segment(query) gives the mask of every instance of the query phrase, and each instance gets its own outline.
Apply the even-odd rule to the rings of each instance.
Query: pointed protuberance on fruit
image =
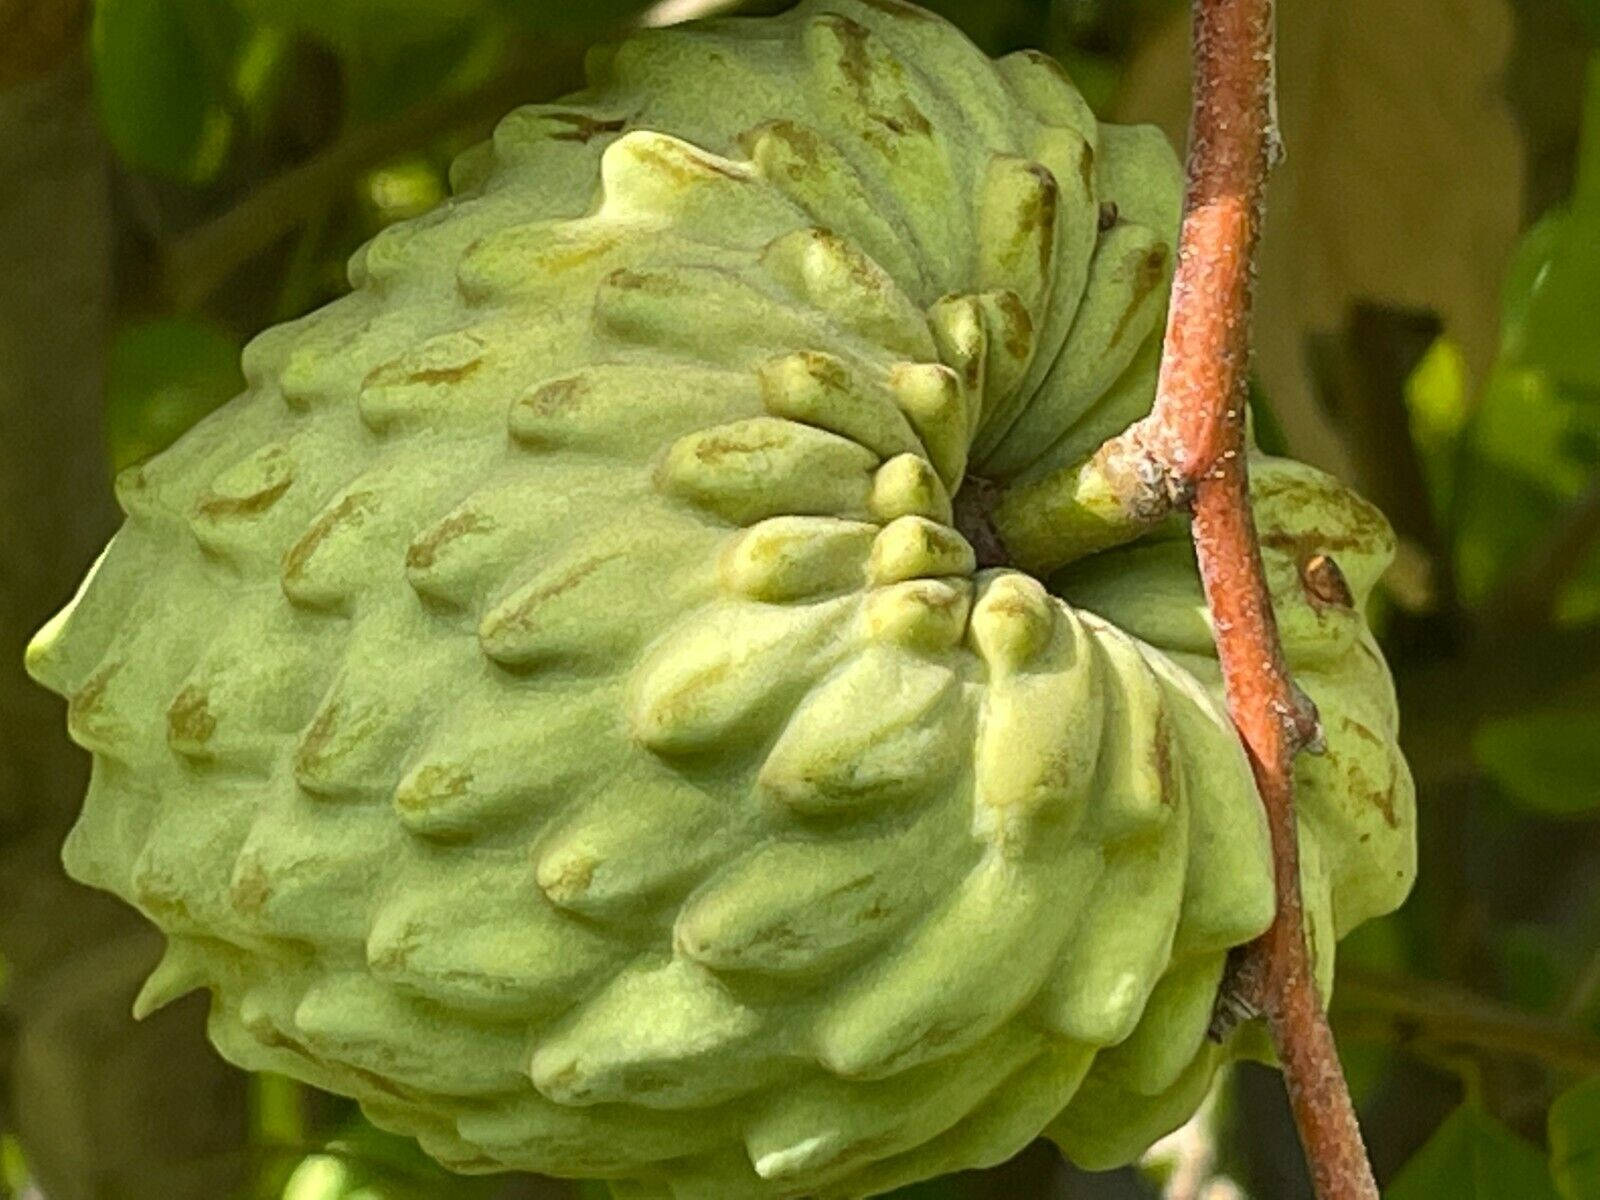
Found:
[[[908,247],[909,231],[899,226],[864,184],[860,175],[838,148],[813,128],[782,119],[753,128],[739,139],[762,175],[821,227],[850,230],[861,251],[912,293],[920,293],[924,286],[921,266]]]
[[[1177,742],[1162,689],[1135,644],[1118,629],[1085,612],[1079,619],[1091,636],[1092,651],[1100,661],[1106,716],[1102,727],[1099,771],[1094,786],[1095,799],[1085,832],[1106,846],[1148,834],[1174,819],[1183,802],[1182,746]]]
[[[995,68],[1014,96],[1042,122],[1072,130],[1093,149],[1102,133],[1102,127],[1090,107],[1060,64],[1044,53],[1032,49],[1015,52],[995,61]]]
[[[582,1105],[625,1101],[655,1110],[708,1106],[746,1092],[754,1082],[775,1079],[784,1068],[775,1054],[757,1043],[764,1024],[759,1012],[739,1002],[712,974],[693,962],[675,960],[625,969],[602,993],[581,1007],[571,1023],[536,1048],[528,1071],[538,1092],[561,1104]],[[650,1021],[639,1021],[638,1014],[646,1004],[654,1015]]]
[[[461,659],[450,647],[436,645],[412,652],[411,671],[393,672],[378,658],[363,660],[361,652],[367,648],[358,643],[296,742],[291,763],[292,779],[307,793],[329,799],[366,800],[387,799],[398,782],[404,761],[429,710],[419,701],[432,684],[427,671],[458,669]],[[362,631],[376,641],[389,636],[404,637],[412,631],[403,624],[388,630],[375,624]]]
[[[171,696],[165,712],[167,746],[185,759],[267,775],[281,750],[312,716],[316,684],[328,682],[336,663],[330,654],[334,642],[323,629],[305,631],[283,607],[276,607],[267,618],[246,610],[211,642],[200,661]],[[262,669],[261,663],[272,663],[272,669]]]
[[[1034,309],[1037,350],[1019,389],[1025,397],[1032,398],[1061,349],[1079,307],[1099,234],[1101,211],[1095,192],[1095,155],[1088,143],[1076,131],[1048,125],[1040,127],[1030,143],[1033,159],[1050,172],[1058,187],[1055,244],[1049,286],[1041,307]]]
[[[579,994],[627,960],[628,950],[584,923],[526,893],[526,862],[513,852],[504,866],[484,860],[465,887],[411,884],[395,892],[379,909],[365,943],[366,960],[375,977],[399,989],[445,1005],[492,1017],[511,1018],[549,1017],[569,1007],[572,995]]]
[[[981,715],[975,758],[974,832],[1006,856],[1026,856],[1070,844],[1066,839],[1078,828],[1091,795],[1099,750],[1102,719],[1100,664],[1093,653],[1090,638],[1071,609],[1059,605],[1050,643],[1026,669],[992,677]]]
[[[977,218],[978,278],[981,288],[1012,290],[1032,313],[1042,313],[1052,285],[1060,193],[1056,178],[1042,163],[1010,155],[996,155],[991,161],[981,186]]]
[[[375,583],[370,563],[370,548],[375,535],[383,536],[379,514],[384,502],[375,481],[363,479],[330,502],[294,544],[283,554],[279,578],[286,598],[294,605],[310,609],[344,611],[358,590]]]
[[[859,609],[859,599],[854,595],[809,605],[781,606],[734,601],[712,607],[654,649],[635,672],[629,709],[632,734],[642,745],[660,755],[700,752],[750,738],[756,731],[772,728],[807,689],[847,651],[838,632]]]
[[[645,462],[653,458],[662,442],[704,428],[708,411],[725,411],[731,415],[756,416],[761,410],[759,386],[747,373],[704,367],[695,363],[653,363],[646,365],[592,364],[572,373],[534,383],[512,403],[507,420],[510,437],[532,452],[573,451],[613,460]]]
[[[632,586],[649,563],[689,560],[712,555],[719,537],[699,524],[652,515],[633,523],[616,526],[576,542],[544,560],[485,613],[478,625],[478,643],[487,657],[514,672],[553,666],[587,670],[619,668],[629,662],[653,631],[709,596],[710,581],[697,581],[672,572],[662,587],[641,590]]]
[[[978,437],[979,443],[991,427],[1008,424],[1022,407],[1033,407],[1037,399],[1023,392],[1022,386],[1031,366],[1037,345],[1037,332],[1032,314],[1014,291],[1003,290],[980,293],[974,296],[986,346],[983,358],[983,428]]]
[[[883,385],[836,356],[807,349],[764,362],[759,372],[761,393],[765,409],[774,416],[825,429],[856,442],[884,460],[900,453],[916,453],[922,446],[916,434]]]
[[[839,594],[861,587],[866,562],[880,528],[874,524],[829,517],[781,516],[761,521],[729,539],[719,559],[719,578],[726,591],[756,600],[778,603]]]
[[[1150,994],[1168,963],[1181,898],[1187,841],[1187,822],[1178,818],[1152,834],[1120,844],[1106,852],[1105,869],[1052,978],[1039,1001],[1039,1016],[1051,1029],[1074,1041],[1100,1046],[1117,1044],[1133,1032]]]
[[[895,364],[889,371],[889,387],[895,400],[920,439],[925,455],[935,467],[947,488],[954,489],[959,483],[966,467],[968,418],[959,377],[950,367],[938,362],[908,362]]]
[[[1182,751],[1179,761],[1189,813],[1189,850],[1182,910],[1173,950],[1175,956],[1224,950],[1251,940],[1268,928],[1275,910],[1270,848],[1263,809],[1252,787],[1219,789],[1211,781],[1224,778],[1248,778],[1249,767],[1241,743],[1221,707],[1192,676],[1175,666],[1167,656],[1140,648],[1148,665],[1164,685],[1173,734]]]
[[[554,905],[597,921],[636,920],[680,896],[725,852],[731,835],[721,827],[722,810],[703,791],[674,777],[643,773],[613,779],[610,788],[580,803],[543,838],[536,851],[535,876],[539,887]],[[648,785],[651,805],[641,812],[635,794]]]
[[[177,936],[169,938],[161,959],[144,982],[132,1006],[134,1020],[141,1020],[185,995],[208,985],[211,981],[211,975],[198,948]]]
[[[871,586],[880,586],[923,577],[971,575],[975,568],[975,556],[972,548],[961,534],[947,526],[920,516],[908,515],[889,522],[875,540],[867,566],[867,580]]]
[[[519,688],[509,694],[496,692],[451,706],[431,732],[392,794],[391,803],[401,825],[414,835],[442,843],[460,842],[513,827],[525,829],[543,822],[561,806],[608,782],[611,772],[599,770],[584,743],[584,731],[609,718],[620,697],[617,685],[600,688],[587,684],[580,694],[567,696],[527,695]]]
[[[885,522],[909,515],[920,516],[940,524],[949,525],[952,521],[952,510],[949,492],[931,464],[920,455],[907,453],[890,458],[872,475],[868,508],[873,516]]]
[[[352,941],[363,939],[376,885],[394,861],[388,857],[399,845],[388,811],[376,807],[316,805],[304,812],[304,802],[293,797],[269,796],[233,861],[224,897],[233,915],[228,926],[242,926],[255,936],[305,940],[317,944]]]
[[[1091,263],[1083,297],[1064,346],[1032,402],[1008,424],[988,425],[975,444],[974,455],[982,460],[986,471],[999,475],[1012,475],[1040,456],[1119,377],[1140,348],[1165,307],[1172,262],[1171,248],[1157,233],[1143,226],[1122,222],[1103,235]]]
[[[457,292],[468,305],[521,302],[563,295],[563,287],[592,287],[627,260],[629,241],[616,224],[596,217],[570,221],[535,221],[497,229],[472,242],[462,253],[455,270]]]
[[[211,552],[228,559],[252,551],[264,552],[278,523],[273,519],[284,510],[278,507],[295,480],[296,467],[288,444],[278,441],[259,450],[215,476],[190,509],[189,526],[197,542]]]
[[[1037,1138],[1040,1130],[1067,1105],[1096,1061],[1096,1047],[1055,1042],[992,1091],[988,1101],[945,1131],[912,1150],[866,1165],[844,1185],[819,1189],[818,1200],[853,1200],[856,1195],[884,1192],[942,1174],[945,1164],[960,1161],[980,1170],[1006,1162]]]
[[[790,232],[770,243],[762,257],[763,265],[791,292],[829,315],[842,328],[870,343],[910,359],[932,358],[935,348],[923,314],[889,274],[851,242],[825,228],[813,227]]]
[[[953,278],[958,270],[957,252],[947,231],[959,226],[958,209],[961,184],[953,179],[947,149],[928,116],[933,106],[912,84],[919,82],[882,40],[858,22],[834,13],[822,13],[808,21],[801,36],[817,88],[834,102],[819,107],[821,116],[856,140],[862,153],[899,180],[908,194],[902,194],[901,216],[912,229],[923,258],[934,268],[935,278]]]
[[[881,457],[853,441],[820,429],[771,416],[711,427],[680,439],[669,448],[657,476],[662,491],[735,524],[746,525],[783,514],[861,517],[867,514],[874,469]]]
[[[1052,642],[1057,615],[1057,604],[1036,579],[1018,572],[1002,571],[981,577],[970,623],[970,635],[974,646],[997,678],[1027,668]]]
[[[499,120],[492,133],[491,142],[496,160],[509,168],[536,162],[541,154],[548,153],[549,143],[575,148],[587,147],[592,155],[620,134],[627,120],[621,113],[572,105],[550,104],[527,104],[512,110]]]
[[[700,363],[742,367],[797,345],[813,345],[824,339],[823,319],[812,309],[799,309],[753,286],[732,271],[717,267],[676,267],[626,268],[613,271],[602,280],[595,295],[593,317],[600,331],[621,341],[679,353]],[[696,320],[684,321],[683,313],[694,312]]]
[[[462,1137],[505,1163],[540,1164],[546,1173],[586,1177],[636,1170],[639,1163],[656,1163],[706,1151],[729,1137],[727,1119],[705,1113],[688,1122],[672,1112],[653,1111],[636,1105],[580,1106],[555,1103],[526,1086],[514,1093],[462,1111],[456,1123]]]
[[[633,130],[607,145],[601,159],[601,178],[604,197],[600,212],[601,219],[622,226],[645,221],[692,230],[696,225],[718,229],[718,240],[753,246],[794,224],[796,211],[783,197],[762,185],[761,177],[748,165],[722,158],[674,137],[646,130]]]
[[[929,309],[929,323],[939,350],[939,358],[956,372],[967,409],[967,430],[969,441],[984,419],[987,396],[987,364],[989,341],[983,308],[977,297],[970,295],[944,296]]]
[[[383,434],[422,424],[446,410],[456,414],[466,407],[464,394],[470,381],[486,372],[492,333],[457,330],[435,337],[371,370],[363,380],[355,404],[363,424],[375,433]]]
[[[819,1058],[830,1071],[847,1078],[876,1078],[960,1053],[1004,1025],[1033,998],[1047,978],[1099,872],[1099,853],[1092,847],[1076,846],[1059,858],[1021,864],[993,851],[985,855],[919,928],[857,973],[817,1015],[816,1042]]]
[[[916,579],[873,589],[862,606],[862,625],[866,636],[875,640],[895,643],[926,653],[936,653],[954,648],[962,639],[971,605],[973,589],[970,580],[950,577],[933,579]]]
[[[1116,205],[1119,218],[1155,230],[1162,238],[1175,243],[1179,230],[1183,189],[1183,166],[1164,132],[1153,125],[1109,125],[1099,126],[1100,148],[1096,161],[1098,193]]]
[[[374,1071],[404,1087],[459,1096],[490,1096],[518,1086],[522,1077],[516,1069],[524,1036],[521,1023],[462,1022],[450,1020],[431,1005],[402,996],[362,971],[326,974],[308,989],[292,1013],[294,1028],[314,1051],[358,1069]],[[391,1035],[394,1028],[414,1028],[417,1036],[398,1043]]]
[[[1138,1025],[1130,1037],[1106,1051],[1098,1063],[1105,1076],[1142,1095],[1155,1097],[1173,1086],[1203,1048],[1224,969],[1225,954],[1215,953],[1181,960],[1171,965],[1148,999]]]
[[[804,978],[838,970],[864,957],[923,913],[965,857],[970,866],[970,850],[948,835],[946,823],[931,817],[893,835],[831,840],[778,840],[766,843],[712,877],[693,894],[674,924],[674,944],[678,952],[719,971],[749,971]]]
[[[744,1127],[746,1148],[759,1176],[780,1183],[792,1194],[805,1194],[887,1154],[917,1146],[951,1126],[1041,1050],[1044,1040],[1013,1023],[991,1034],[966,1052],[913,1068],[892,1080],[871,1083],[852,1079],[814,1078],[774,1093]],[[838,1119],[841,1112],[852,1114],[848,1123]]]
[[[954,671],[893,646],[871,646],[808,694],[766,758],[757,779],[765,792],[792,809],[809,814],[857,813],[934,796],[959,774],[970,718]]]

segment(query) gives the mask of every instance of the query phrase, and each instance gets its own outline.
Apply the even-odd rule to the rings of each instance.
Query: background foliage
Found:
[[[1391,1200],[1600,1197],[1600,726],[1600,0],[1281,0],[1281,116],[1290,156],[1274,178],[1261,272],[1256,403],[1261,441],[1344,474],[1386,509],[1404,540],[1377,618],[1402,698],[1404,740],[1419,781],[1423,873],[1409,904],[1346,942],[1333,1014],[1379,1175]],[[348,253],[383,226],[423,211],[445,195],[448,161],[516,102],[551,98],[575,84],[585,47],[637,20],[664,23],[712,10],[771,11],[783,3],[606,0],[47,0],[0,0],[0,853],[0,1197],[381,1200],[602,1196],[603,1192],[535,1178],[452,1179],[339,1101],[274,1077],[238,1077],[205,1049],[193,1005],[134,1030],[125,1014],[152,940],[125,912],[61,881],[54,849],[81,791],[81,764],[61,740],[59,714],[20,679],[21,641],[61,600],[111,526],[109,472],[158,450],[240,387],[236,353],[248,334],[339,295]],[[1130,1171],[1088,1177],[1038,1143],[1009,1165],[908,1190],[922,1200],[1012,1196],[1291,1200],[1309,1193],[1278,1081],[1270,1071],[1238,1067],[1199,1119]],[[942,0],[933,4],[993,53],[1034,45],[1059,56],[1103,116],[1157,122],[1181,138],[1188,86],[1184,14],[1178,0]]]

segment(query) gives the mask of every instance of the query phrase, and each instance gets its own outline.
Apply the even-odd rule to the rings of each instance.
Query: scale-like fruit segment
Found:
[[[989,62],[947,24],[893,0],[809,0],[785,16],[648,32],[592,58],[590,87],[558,104],[519,109],[455,165],[455,196],[432,214],[385,230],[351,261],[352,295],[255,339],[243,357],[250,390],[118,483],[128,520],[77,598],[29,650],[32,672],[70,699],[70,730],[96,757],[89,799],[64,853],[72,874],[136,903],[171,942],[140,1007],[204,986],[214,994],[212,1037],[227,1057],[344,1093],[454,1167],[611,1178],[620,1197],[862,1196],[941,1171],[998,1162],[1045,1130],[1085,1165],[1123,1162],[1193,1111],[1223,1053],[1203,1038],[1226,953],[1264,929],[1274,904],[1267,838],[1244,753],[1224,714],[1208,619],[1187,540],[1170,528],[1030,577],[955,528],[964,485],[1002,496],[1082,459],[1148,408],[1180,201],[1174,156],[1152,131],[1099,126],[1057,66],[1032,53]],[[1305,892],[1324,987],[1339,934],[1401,902],[1413,875],[1412,789],[1396,747],[1394,695],[1360,611],[1392,548],[1379,514],[1315,470],[1259,457],[1252,486],[1287,655],[1322,716],[1328,749],[1299,767]]]

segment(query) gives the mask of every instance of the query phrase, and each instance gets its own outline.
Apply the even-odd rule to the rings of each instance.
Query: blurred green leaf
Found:
[[[250,32],[230,6],[208,0],[98,0],[89,38],[94,71],[94,96],[111,145],[128,165],[188,182],[206,182],[220,171],[235,133],[234,77]],[[259,83],[262,65],[252,59],[249,75]]]
[[[1593,37],[1600,41],[1600,0],[1571,0],[1574,6],[1588,27]]]
[[[1475,733],[1472,746],[1477,763],[1514,799],[1529,810],[1556,816],[1585,815],[1600,808],[1600,712],[1547,711],[1522,714],[1484,722]]]
[[[1429,1140],[1406,1165],[1384,1195],[1387,1200],[1558,1200],[1544,1155],[1535,1146],[1515,1134],[1476,1107],[1464,1104],[1448,1117]]]
[[[312,36],[347,55],[363,56],[401,46],[417,46],[445,37],[481,20],[493,7],[491,0],[237,0],[241,9],[256,20]]]
[[[1551,1168],[1561,1200],[1600,1200],[1600,1076],[1595,1076],[1578,1084],[1557,1098],[1549,1112],[1548,1133],[1551,1150]]]
[[[1494,927],[1489,935],[1505,999],[1528,1012],[1550,1012],[1558,1010],[1570,991],[1576,970],[1573,949],[1561,930],[1548,925],[1523,922]]]
[[[887,1194],[884,1200],[962,1200],[964,1192],[954,1176],[946,1176],[911,1185]]]
[[[127,324],[118,331],[109,350],[106,389],[106,429],[113,468],[119,470],[165,448],[202,417],[244,388],[239,368],[239,347],[235,339],[214,324],[195,318],[167,317]]]

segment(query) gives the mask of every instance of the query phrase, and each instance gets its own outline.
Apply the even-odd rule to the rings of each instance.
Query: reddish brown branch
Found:
[[[1265,181],[1276,147],[1273,119],[1273,0],[1193,0],[1195,98],[1190,137],[1185,215],[1156,401],[1151,415],[1118,440],[1142,479],[1193,510],[1193,539],[1214,627],[1230,713],[1248,752],[1267,817],[1275,863],[1277,913],[1267,933],[1247,949],[1234,985],[1247,1005],[1264,1011],[1277,1052],[1319,1200],[1377,1200],[1378,1195],[1315,981],[1305,935],[1293,790],[1293,758],[1316,737],[1316,715],[1291,679],[1278,634],[1247,491],[1245,411],[1254,262]]]

